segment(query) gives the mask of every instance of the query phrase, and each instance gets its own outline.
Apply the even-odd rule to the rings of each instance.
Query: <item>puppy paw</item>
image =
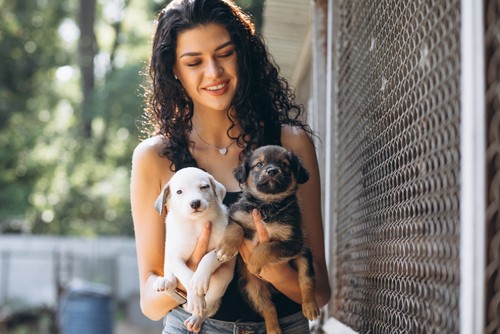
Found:
[[[223,238],[216,247],[215,251],[219,262],[226,262],[233,258],[238,252],[238,250],[244,239],[243,230],[241,226],[235,223],[229,223]]]
[[[258,263],[252,261],[248,261],[246,265],[249,272],[255,275],[259,275],[262,269],[262,265]]]
[[[192,314],[189,318],[184,321],[184,323],[189,332],[198,332],[201,330],[201,326],[204,321],[204,318],[199,316],[193,315]]]
[[[216,250],[217,260],[222,263],[231,260],[238,252],[239,245],[228,243],[227,244],[223,244],[216,248]]]
[[[178,283],[177,278],[171,273],[165,273],[165,276],[161,277],[158,277],[154,283],[153,287],[155,291],[162,292],[166,292],[169,294],[175,294],[175,289]]]
[[[186,310],[194,315],[201,316],[199,317],[204,317],[204,316],[206,309],[206,302],[204,297],[192,292],[188,293],[187,297]]]
[[[304,316],[309,320],[313,320],[317,318],[319,316],[320,312],[318,307],[316,303],[314,302],[305,302],[302,304],[302,308]]]
[[[259,275],[263,267],[267,264],[271,264],[276,263],[270,260],[268,255],[265,251],[263,244],[260,244],[255,247],[247,261],[246,265],[249,272],[255,275]]]
[[[210,275],[209,275],[201,270],[197,270],[193,275],[190,283],[191,291],[201,296],[203,296],[208,292],[210,279]]]

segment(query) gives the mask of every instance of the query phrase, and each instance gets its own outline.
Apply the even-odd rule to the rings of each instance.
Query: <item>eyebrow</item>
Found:
[[[180,58],[188,56],[198,56],[202,54],[199,52],[187,52],[182,54],[178,57]],[[229,45],[231,45],[234,43],[231,41],[229,41],[222,44],[215,49],[215,51],[217,51],[224,48]]]

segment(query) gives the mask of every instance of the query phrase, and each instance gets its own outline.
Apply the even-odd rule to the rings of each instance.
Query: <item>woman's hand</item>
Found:
[[[297,272],[290,267],[288,263],[280,263],[276,264],[267,264],[263,266],[257,277],[270,283],[288,297],[298,303],[301,303],[301,296],[300,291],[298,288],[298,281]],[[239,250],[240,254],[245,262],[247,262],[256,246],[260,243],[270,242],[270,237],[260,213],[257,209],[254,209],[252,213],[253,220],[258,238],[258,241],[255,242],[245,239]]]
[[[197,242],[195,249],[193,253],[187,262],[187,266],[193,271],[195,271],[202,258],[203,258],[208,251],[208,247],[211,233],[212,223],[208,221],[205,225],[203,230]]]
[[[212,225],[211,222],[207,222],[205,225],[203,230],[198,240],[193,253],[186,263],[187,266],[194,272],[197,268],[202,259],[208,251],[208,247],[210,238]],[[178,279],[178,286],[181,290],[185,291],[186,289],[182,285]]]
[[[256,231],[258,237],[256,242],[249,240],[245,239],[240,247],[239,252],[246,264],[249,259],[252,253],[257,245],[261,243],[265,243],[270,241],[270,237],[264,222],[260,213],[256,208],[252,212],[252,216]],[[258,276],[258,277],[271,283],[275,282],[280,281],[285,278],[283,274],[291,270],[290,266],[286,263],[281,263],[279,264],[267,264],[263,266]]]
[[[252,216],[258,238],[257,243],[247,239],[244,239],[244,241],[240,247],[239,252],[246,264],[254,248],[260,243],[269,242],[270,238],[260,213],[256,208],[252,212]]]

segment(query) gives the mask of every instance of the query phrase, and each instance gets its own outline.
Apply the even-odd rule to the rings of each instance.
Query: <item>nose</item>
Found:
[[[190,204],[191,208],[197,210],[195,209],[199,209],[201,205],[201,201],[199,200],[193,200]]]
[[[270,176],[274,176],[279,173],[279,169],[276,167],[270,167],[266,169],[266,173]]]
[[[207,66],[206,75],[209,77],[214,77],[216,78],[220,76],[223,70],[217,60],[212,59],[208,64]]]

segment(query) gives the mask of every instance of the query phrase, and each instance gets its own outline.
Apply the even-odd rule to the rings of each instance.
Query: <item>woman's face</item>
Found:
[[[193,101],[195,111],[228,111],[236,90],[238,77],[237,72],[237,54],[228,32],[223,25],[213,24],[196,27],[178,34],[174,72]]]

